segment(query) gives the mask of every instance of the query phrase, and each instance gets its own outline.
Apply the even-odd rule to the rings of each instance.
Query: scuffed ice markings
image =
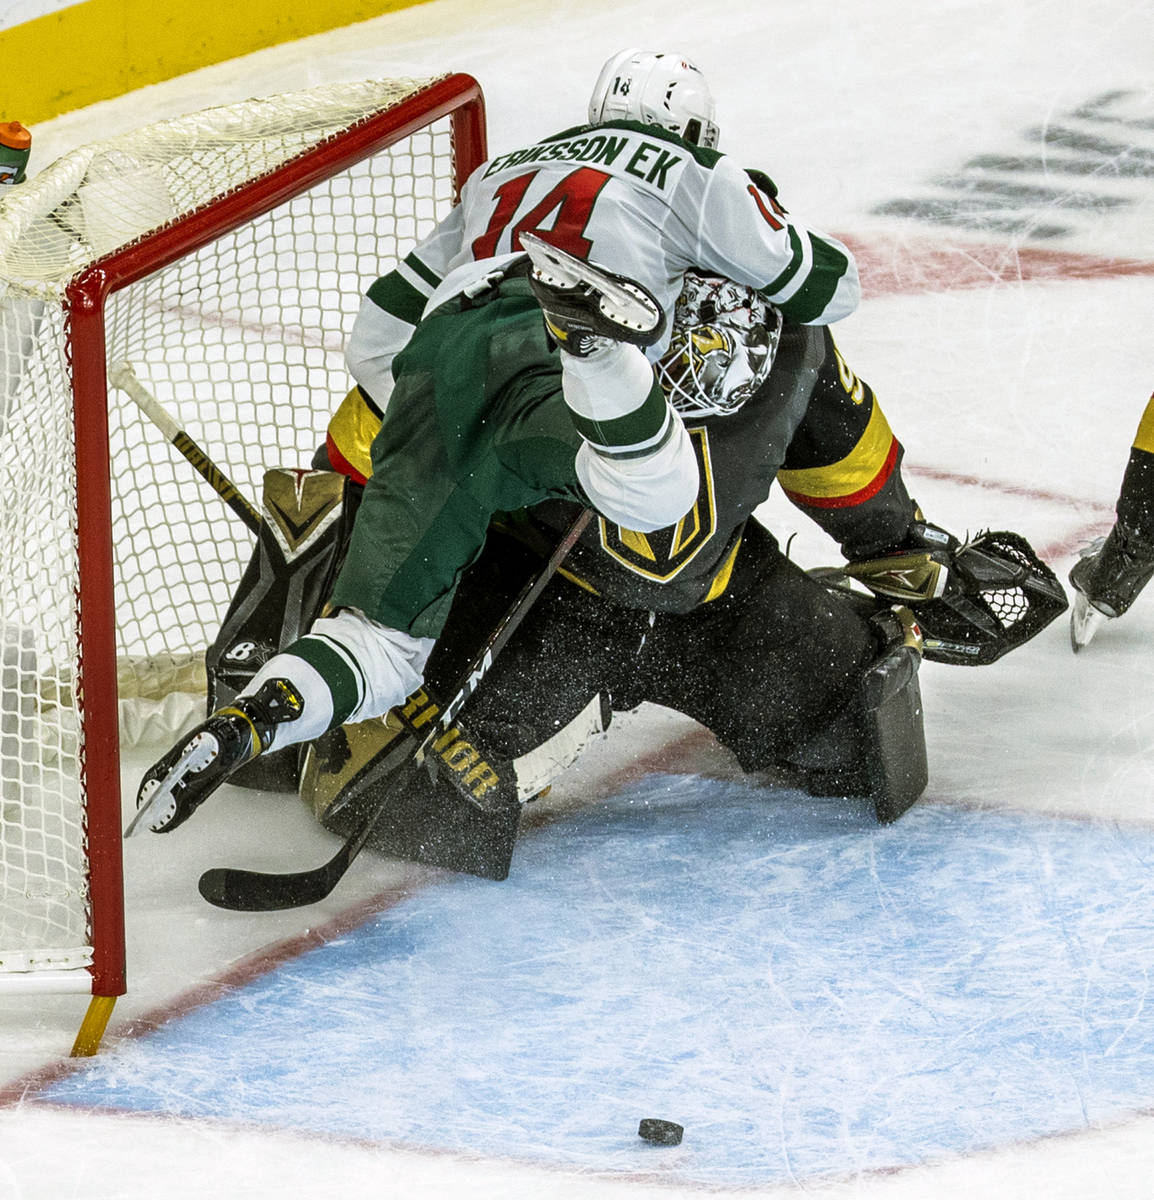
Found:
[[[957,172],[934,181],[926,193],[887,201],[873,210],[876,214],[906,218],[983,233],[1009,235],[1046,242],[1075,236],[1116,211],[1128,209],[1147,196],[1154,173],[1154,121],[1146,94],[1135,91],[1115,90],[1094,97],[1046,125],[1029,128],[1021,134],[1024,145],[1006,152],[979,154],[967,160]]]
[[[1154,832],[1144,827],[918,806],[893,826],[879,828],[862,804],[685,777],[662,777],[526,837],[504,884],[448,875],[355,931],[147,1037],[128,1041],[39,1096],[53,1103],[211,1118],[618,1173],[660,1172],[662,1179],[719,1185],[752,1185],[897,1166],[1106,1123],[1154,1101],[1154,1021],[1147,991],[1154,960]],[[682,1145],[661,1150],[639,1142],[638,1121],[655,1115],[686,1126]]]

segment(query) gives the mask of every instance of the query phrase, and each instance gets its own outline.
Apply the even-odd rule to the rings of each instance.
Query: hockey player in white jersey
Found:
[[[979,596],[1025,577],[1045,585],[1040,565],[1009,565],[924,524],[895,473],[901,453],[868,389],[843,365],[824,326],[850,313],[859,301],[856,268],[846,247],[787,216],[766,176],[739,168],[717,152],[713,105],[699,71],[683,56],[628,51],[606,63],[590,101],[590,123],[489,161],[469,179],[457,210],[397,268],[371,287],[347,351],[356,386],[330,425],[326,462],[366,487],[332,600],[333,613],[262,666],[249,686],[147,772],[138,799],[153,830],[175,829],[223,781],[258,755],[313,739],[398,706],[420,681],[465,571],[493,547],[493,519],[522,510],[551,528],[559,508],[593,507],[601,525],[567,589],[539,607],[543,636],[506,655],[505,682],[549,698],[532,720],[542,730],[598,689],[628,707],[646,698],[681,709],[711,727],[749,771],[789,763],[845,794],[871,794],[883,820],[899,816],[925,786],[925,762],[917,688],[918,634],[908,611],[894,617],[886,577],[897,572],[906,596],[940,608],[956,563],[976,568],[945,614],[970,634],[977,600],[978,643],[954,644],[955,661],[987,661],[1005,651],[1004,630]],[[865,555],[902,553],[858,573],[885,601],[865,608],[837,599],[783,556],[770,534],[748,518],[784,464],[791,498],[829,516],[828,532]],[[707,352],[717,335],[718,278],[742,285],[731,318],[756,326],[752,375],[696,410],[668,373],[669,318],[691,270],[708,298],[682,332],[673,358]],[[810,399],[820,389],[842,444],[833,461],[814,451]],[[866,495],[877,500],[878,524],[835,520]],[[384,414],[371,450],[354,436]],[[514,719],[497,686],[489,709]],[[468,597],[480,609],[488,586],[481,582]],[[908,581],[919,572],[929,590],[912,594]],[[663,363],[663,392],[648,362]],[[504,731],[531,741],[538,728]],[[589,682],[606,670],[614,682]]]
[[[335,613],[257,673],[252,704],[244,697],[167,755],[145,776],[140,801],[161,813],[153,829],[178,825],[233,769],[271,746],[312,739],[333,725],[383,714],[413,690],[446,618],[461,571],[478,555],[494,513],[551,498],[590,503],[609,520],[637,530],[665,528],[693,506],[700,480],[689,437],[638,347],[656,362],[668,344],[667,319],[690,267],[729,277],[754,288],[794,322],[824,324],[853,312],[860,296],[855,265],[848,249],[786,217],[767,178],[748,174],[717,151],[712,97],[698,68],[682,55],[627,50],[605,64],[591,98],[588,123],[489,161],[473,172],[452,215],[369,293],[347,350],[359,397],[388,414],[354,526],[352,545],[332,595]],[[546,329],[561,353],[550,356],[526,305],[524,240],[530,235],[579,262],[590,261],[653,301],[658,320],[641,336],[598,314],[598,292],[560,273],[551,298],[584,292],[592,308],[584,325],[561,305],[544,304]],[[839,655],[831,690],[854,692],[858,667],[872,658],[872,635],[851,615],[852,634]],[[440,413],[440,423],[428,429],[428,413]],[[538,256],[537,282],[549,279]],[[470,432],[445,430],[457,420]]]
[[[691,60],[679,54],[628,50],[611,57],[601,70],[588,106],[589,122],[493,158],[476,169],[463,187],[461,201],[436,230],[368,291],[347,346],[346,359],[356,384],[335,424],[337,444],[330,443],[331,464],[340,468],[340,428],[355,428],[368,413],[380,418],[393,388],[391,365],[421,316],[445,299],[444,278],[454,272],[454,289],[511,261],[522,248],[521,235],[530,232],[573,256],[601,264],[649,289],[666,314],[672,313],[687,269],[720,276],[753,287],[790,322],[828,325],[854,311],[861,295],[852,254],[838,240],[810,229],[780,207],[774,183],[761,171],[747,171],[719,151],[714,101],[703,74]],[[668,331],[646,351],[657,362],[668,345]]]

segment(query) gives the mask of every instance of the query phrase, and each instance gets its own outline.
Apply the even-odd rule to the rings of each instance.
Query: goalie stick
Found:
[[[272,911],[305,906],[319,902],[331,893],[367,842],[387,806],[387,797],[374,806],[364,817],[334,856],[323,866],[297,873],[266,873],[237,868],[211,868],[201,876],[198,886],[202,897],[215,906],[236,911]],[[420,740],[410,731],[400,738],[384,758],[374,765],[374,778],[382,778],[407,762],[416,765],[439,735],[443,733],[474,691],[580,536],[593,514],[585,508],[564,534],[549,558],[526,584],[460,678],[455,689],[428,733]]]
[[[131,398],[168,440],[210,485],[241,520],[252,533],[259,533],[261,521],[260,514],[203,450],[163,407],[139,379],[130,363],[122,361],[109,368],[108,382]]]

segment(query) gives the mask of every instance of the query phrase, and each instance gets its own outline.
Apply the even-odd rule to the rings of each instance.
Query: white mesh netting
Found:
[[[92,261],[222,196],[433,82],[390,80],[341,85],[208,110],[76,150],[0,199],[0,917],[0,973],[77,967],[89,959],[86,840],[80,778],[82,713],[73,689],[78,641],[76,479],[65,288]],[[453,151],[449,120],[441,119],[109,297],[106,362],[129,361],[149,390],[252,502],[259,505],[261,477],[269,466],[308,466],[333,408],[349,387],[341,350],[365,287],[407,251],[453,203]],[[108,395],[118,662],[84,667],[118,672],[123,737],[189,715],[171,695],[204,688],[202,660],[253,548],[253,536],[125,395]],[[104,463],[80,463],[79,470],[104,470]]]

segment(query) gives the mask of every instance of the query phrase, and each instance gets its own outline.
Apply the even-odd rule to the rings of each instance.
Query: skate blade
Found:
[[[1091,605],[1082,593],[1076,593],[1071,617],[1070,634],[1072,652],[1077,653],[1090,643],[1098,630],[1109,618],[1103,613]]]
[[[190,740],[181,756],[173,766],[163,781],[159,782],[147,798],[144,804],[139,807],[123,833],[126,839],[135,835],[161,807],[164,800],[171,797],[175,784],[190,774],[204,769],[217,755],[219,748],[214,737],[211,747],[206,745],[203,731]]]
[[[547,243],[533,234],[523,233],[520,238],[523,247],[528,253],[535,269],[548,282],[570,287],[584,283],[601,297],[603,310],[607,316],[630,328],[644,332],[655,328],[661,319],[661,311],[639,292],[626,288],[591,265]]]

